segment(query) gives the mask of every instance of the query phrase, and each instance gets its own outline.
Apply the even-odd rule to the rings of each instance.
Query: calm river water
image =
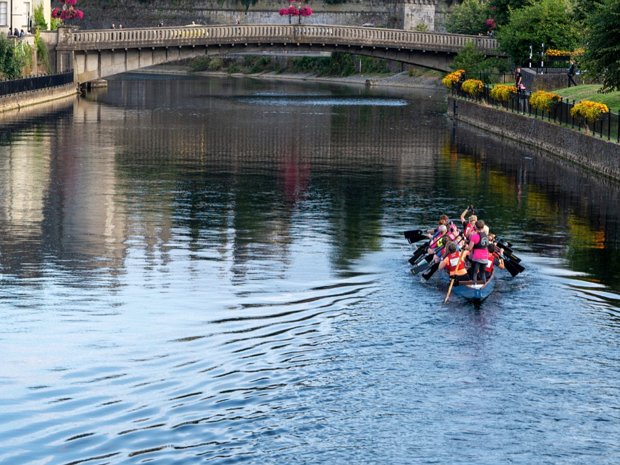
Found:
[[[383,91],[344,86],[227,79],[128,75],[111,81],[108,90],[0,118],[0,256],[2,268],[0,298],[0,463],[17,465],[254,463],[259,464],[615,464],[620,463],[620,187],[447,120],[443,92],[428,90]],[[478,308],[456,298],[443,305],[446,284],[435,278],[426,283],[410,273],[402,230],[432,225],[441,212],[456,217],[471,202],[497,233],[511,241],[527,270],[515,278],[502,273],[493,295]]]

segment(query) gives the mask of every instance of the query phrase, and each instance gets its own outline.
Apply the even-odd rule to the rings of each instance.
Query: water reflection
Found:
[[[441,94],[226,79],[156,79],[127,76],[111,82],[108,91],[88,95],[41,117],[3,121],[0,160],[3,287],[0,330],[3,363],[0,369],[0,461],[10,463],[228,463],[236,461],[292,463],[404,463],[453,462],[455,457],[495,465],[498,455],[520,465],[544,456],[553,464],[569,456],[583,463],[617,455],[617,414],[613,410],[618,319],[618,234],[618,187],[461,126],[454,128],[444,116]],[[473,202],[493,227],[514,242],[528,269],[519,279],[500,278],[497,292],[478,310],[458,300],[442,307],[445,286],[437,281],[421,284],[408,273],[401,230],[433,223],[444,210],[454,216]],[[273,102],[306,94],[322,104],[282,105]]]

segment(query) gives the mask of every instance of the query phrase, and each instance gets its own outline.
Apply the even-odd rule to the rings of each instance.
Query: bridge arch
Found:
[[[502,55],[495,40],[487,37],[430,32],[420,32],[389,29],[348,26],[304,25],[262,25],[169,27],[152,29],[136,29],[78,30],[68,27],[59,29],[56,47],[58,71],[75,70],[76,81],[81,83],[158,64],[162,64],[199,56],[271,51],[279,54],[294,51],[317,52],[341,52],[378,57],[447,72],[454,56],[471,41],[485,54],[496,56]]]

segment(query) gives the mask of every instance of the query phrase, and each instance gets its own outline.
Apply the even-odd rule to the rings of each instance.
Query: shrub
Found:
[[[34,8],[34,21],[35,29],[39,29],[46,30],[49,28],[45,19],[43,3]]]
[[[447,88],[451,88],[455,86],[461,79],[461,78],[464,74],[465,71],[463,69],[459,69],[445,76],[442,80],[442,84]]]
[[[543,91],[537,91],[531,94],[529,101],[531,107],[541,111],[545,111],[549,112],[552,108],[556,104],[561,100],[561,96],[557,94],[551,92]]]
[[[599,119],[603,114],[609,113],[609,108],[604,104],[587,100],[583,100],[574,105],[574,106],[570,111],[571,116],[575,117],[579,119],[585,119],[588,123],[592,123]]]
[[[51,70],[49,59],[49,55],[47,47],[45,43],[40,36],[40,30],[37,28],[35,32],[35,44],[37,60],[39,66],[45,69],[45,72],[49,74]]]
[[[469,79],[462,82],[461,88],[464,92],[472,96],[475,96],[481,93],[484,87],[484,83],[480,80],[474,79]]]
[[[512,85],[498,84],[493,87],[490,92],[490,96],[495,100],[502,102],[506,102],[510,101],[511,97],[517,93],[516,86]]]

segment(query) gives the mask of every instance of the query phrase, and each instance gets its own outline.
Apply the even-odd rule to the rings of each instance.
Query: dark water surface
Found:
[[[0,117],[0,245],[2,272],[0,299],[0,463],[21,465],[254,463],[259,464],[620,464],[620,282],[619,186],[496,140],[445,119],[443,95],[426,90],[389,92],[349,87],[226,79],[187,79],[130,75],[111,81],[107,91],[34,111]],[[436,278],[425,284],[409,273],[403,230],[432,224],[441,212],[456,216],[472,202],[495,231],[512,241],[527,270],[516,278],[502,273],[494,293],[479,309],[457,298],[443,305],[446,285]]]

